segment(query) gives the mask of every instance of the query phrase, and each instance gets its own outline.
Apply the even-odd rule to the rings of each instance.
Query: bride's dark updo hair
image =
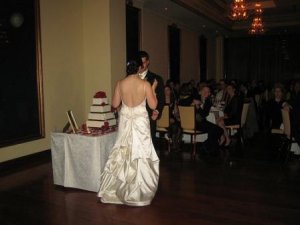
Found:
[[[137,57],[136,58],[131,60],[127,62],[127,75],[136,74],[138,72],[139,68],[139,67],[143,65],[141,58]]]

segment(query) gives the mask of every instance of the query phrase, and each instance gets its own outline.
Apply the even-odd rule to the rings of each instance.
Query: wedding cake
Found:
[[[108,100],[105,92],[101,91],[99,91],[94,95],[93,99],[92,104],[90,107],[90,112],[88,115],[88,119],[86,123],[87,127],[98,128],[108,128],[116,125],[116,121],[115,116],[111,109],[111,105],[108,104]]]

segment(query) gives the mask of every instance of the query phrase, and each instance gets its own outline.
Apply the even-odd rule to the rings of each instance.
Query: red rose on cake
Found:
[[[96,128],[103,130],[108,130],[110,126],[112,126],[116,125],[116,120],[115,115],[112,111],[111,106],[108,102],[107,94],[103,91],[98,91],[93,97],[92,101],[92,105],[90,107],[90,111],[88,115],[88,119],[86,123],[88,128],[89,127]]]
[[[104,91],[101,91],[97,92],[94,96],[94,98],[106,98],[107,97],[105,92]]]
[[[105,121],[103,126],[102,129],[104,130],[108,130],[109,128],[109,122]]]

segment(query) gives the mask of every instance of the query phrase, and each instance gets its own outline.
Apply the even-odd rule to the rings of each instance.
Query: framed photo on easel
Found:
[[[78,133],[76,132],[80,129],[79,128],[73,114],[72,110],[69,110],[65,113],[67,113],[68,120],[72,130],[72,133]]]

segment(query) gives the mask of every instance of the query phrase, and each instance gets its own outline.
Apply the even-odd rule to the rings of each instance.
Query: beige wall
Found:
[[[92,102],[92,97],[97,91],[102,90],[106,92],[110,97],[111,91],[111,84],[110,75],[111,71],[110,60],[110,46],[109,5],[109,1],[106,0],[102,1],[89,0],[85,0],[83,3],[83,32],[84,60],[83,58],[84,66],[84,79],[85,97],[85,101],[84,110],[86,116],[90,106]]]
[[[5,161],[45,150],[50,148],[49,141],[49,135],[51,131],[62,128],[66,122],[65,112],[69,109],[73,110],[76,116],[79,121],[83,119],[83,107],[84,99],[82,93],[83,73],[82,54],[83,56],[82,39],[82,0],[73,0],[71,5],[69,0],[40,0],[41,33],[42,47],[43,76],[44,96],[45,125],[46,133],[46,138],[26,143],[3,148],[0,149],[0,161]]]
[[[224,65],[223,67],[224,61],[224,53],[223,49],[224,43],[224,38],[222,36],[218,36],[216,39],[216,81],[220,81],[219,80],[224,78]]]
[[[112,97],[114,86],[117,81],[125,76],[126,54],[126,43],[125,10],[125,4],[123,0],[113,0],[115,1],[105,0],[98,1],[92,0],[83,0],[83,34],[84,56],[84,73],[85,95],[85,121],[91,104],[93,95],[100,90],[105,91],[110,101]]]
[[[67,120],[65,112],[69,109],[72,109],[79,125],[86,120],[87,113],[93,94],[99,90],[105,90],[110,98],[111,96],[112,83],[124,72],[125,52],[125,33],[124,22],[125,20],[124,1],[120,0],[103,0],[99,1],[93,0],[40,0],[41,29],[43,72],[45,124],[46,133],[46,137],[42,139],[0,149],[0,162],[46,150],[50,148],[50,132],[57,130],[61,130]],[[121,53],[116,55],[118,47]]]
[[[89,0],[85,0],[83,3],[83,32],[84,60],[83,58],[84,66],[84,77],[85,97],[85,101],[84,110],[86,116],[90,106],[92,102],[92,98],[95,93],[100,90],[105,91],[109,97],[111,94],[111,81],[110,76],[111,72],[110,51],[110,15],[109,8],[110,6],[109,1],[105,0],[101,1]],[[85,116],[85,120],[87,119]]]
[[[111,37],[110,35],[111,51],[111,80],[112,88],[113,90],[116,83],[119,79],[125,78],[126,73],[126,19],[125,21],[126,15],[126,11],[125,7],[124,0],[115,0],[110,2],[110,31]]]
[[[208,37],[207,40],[207,79],[211,79],[216,78],[216,38],[214,37]]]
[[[151,60],[150,69],[163,77],[165,82],[170,77],[169,70],[168,35],[168,26],[175,22],[163,16],[159,15],[155,12],[144,9],[140,1],[139,4],[135,4],[135,7],[141,8],[141,49],[145,50],[150,54]],[[186,82],[192,79],[199,81],[200,66],[199,65],[199,54],[198,39],[201,33],[188,28],[187,26],[182,26],[179,24],[178,26],[181,31],[181,61],[180,65],[181,83]],[[208,78],[214,78],[216,73],[216,45],[214,36],[207,35],[208,42],[207,47],[208,51],[207,55],[208,71]]]
[[[170,23],[169,21],[150,12],[146,10],[142,10],[141,15],[141,44],[140,48],[148,52],[150,56],[150,70],[162,76],[165,82],[169,76],[169,67],[168,44],[168,26]]]
[[[41,28],[42,49],[45,115],[46,138],[0,149],[0,162],[46,150],[50,148],[50,133],[61,129],[67,121],[65,111],[72,109],[79,125],[83,123],[86,119],[92,97],[96,91],[105,90],[111,100],[112,90],[117,80],[123,77],[125,73],[126,47],[125,24],[125,1],[121,0],[71,0],[40,0]],[[161,17],[154,13],[142,9],[141,22],[141,49],[148,51],[151,57],[150,69],[163,77],[166,82],[169,76],[168,35],[168,26],[174,22],[167,18]],[[181,66],[182,82],[195,78],[196,81],[199,73],[198,58],[198,33],[187,28],[179,26],[182,35],[181,46]],[[208,37],[208,75],[211,79],[216,76],[216,39]]]
[[[180,69],[181,79],[181,83],[187,82],[191,80],[192,79],[196,81],[196,82],[200,80],[199,73],[200,73],[199,58],[198,36],[198,33],[182,29],[181,30],[181,54],[180,56],[181,60]]]
[[[167,18],[158,15],[150,11],[142,10],[141,15],[141,49],[146,50],[150,54],[151,60],[151,64],[150,69],[155,72],[159,74],[163,77],[165,82],[170,76],[169,71],[169,58],[168,35],[168,26],[172,24],[173,22]],[[194,31],[189,30],[185,27],[178,27],[181,31],[181,62],[180,67],[181,81],[184,82],[188,81],[192,79],[199,80],[199,66],[198,43],[198,33]]]

